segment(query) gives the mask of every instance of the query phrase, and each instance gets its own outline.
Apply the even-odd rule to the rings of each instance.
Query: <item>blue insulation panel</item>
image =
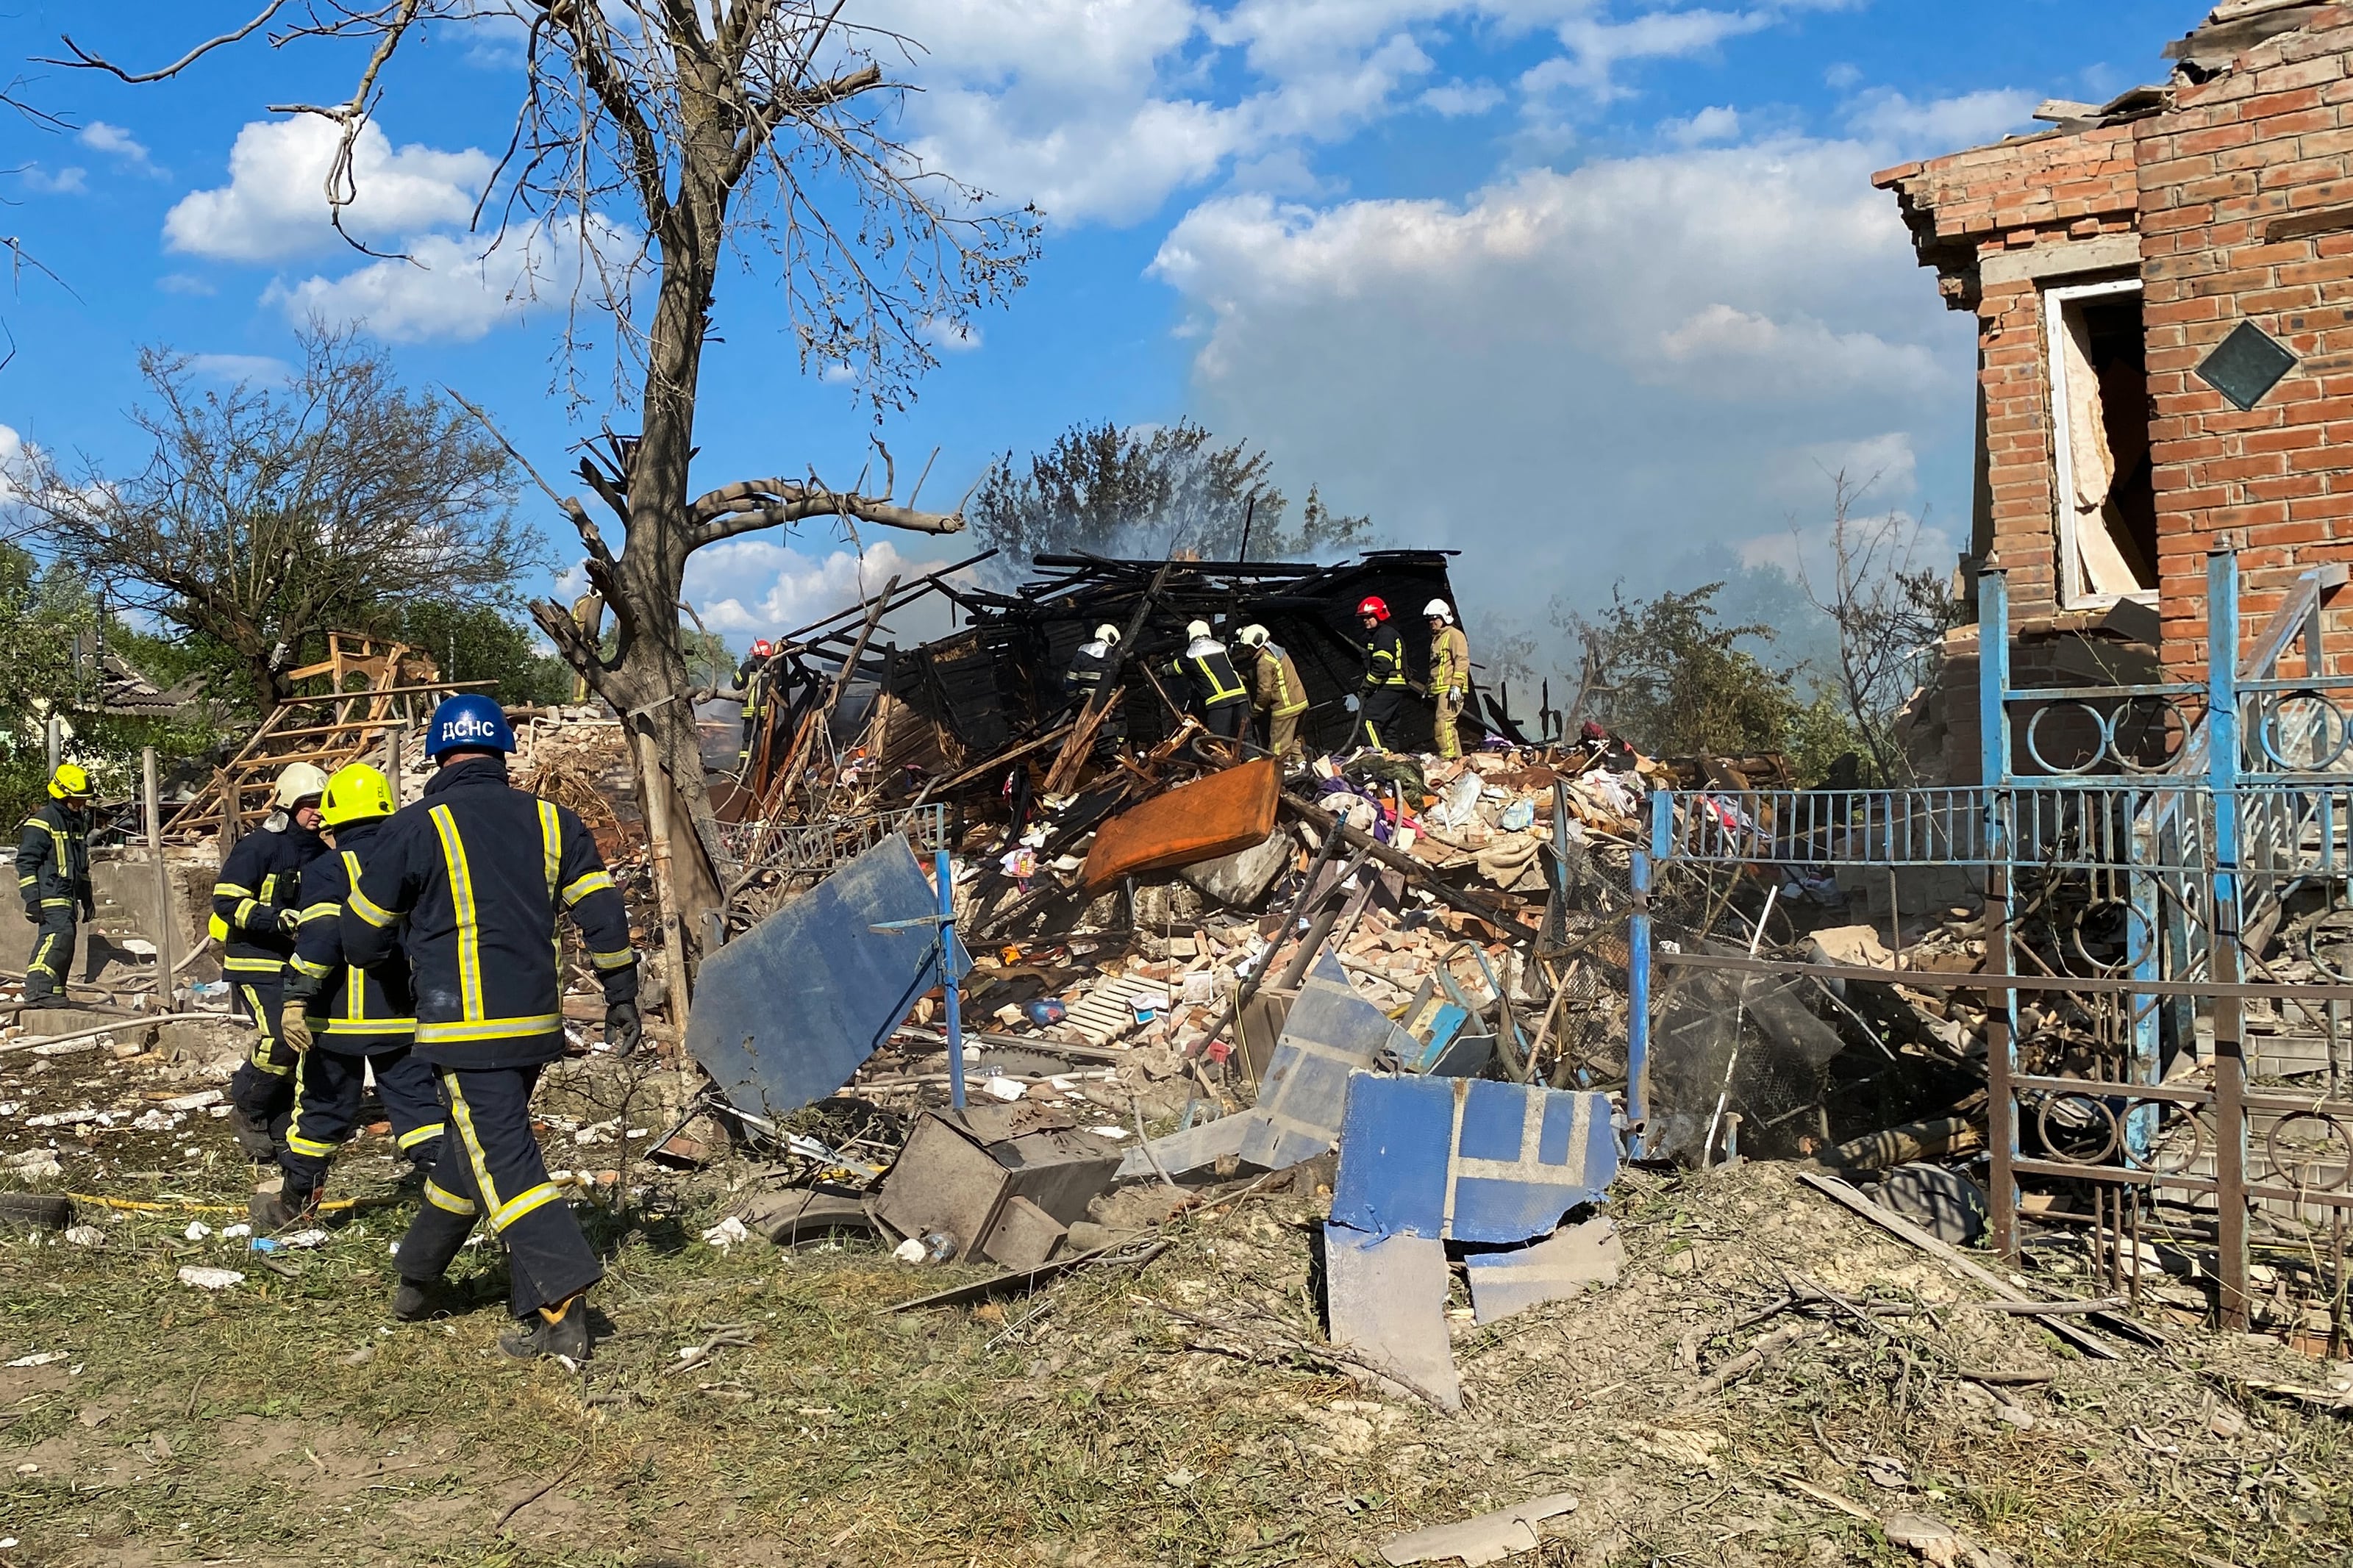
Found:
[[[1516,1243],[1552,1232],[1567,1210],[1598,1198],[1619,1173],[1620,1153],[1607,1096],[1481,1080],[1387,1077],[1360,1072],[1350,1079],[1331,1222],[1375,1236],[1405,1235],[1491,1244]]]
[[[1352,1072],[1370,1066],[1383,1048],[1402,1056],[1416,1050],[1416,1042],[1354,989],[1334,954],[1326,951],[1308,973],[1263,1078],[1250,1128],[1238,1151],[1244,1162],[1271,1170],[1284,1169],[1325,1152],[1337,1138]]]
[[[873,926],[934,916],[937,896],[902,835],[878,844],[704,961],[700,970],[688,1031],[687,1047],[736,1109],[773,1121],[841,1089],[940,978],[937,927],[926,923],[880,932]],[[970,959],[958,942],[954,954],[959,978],[970,968]]]

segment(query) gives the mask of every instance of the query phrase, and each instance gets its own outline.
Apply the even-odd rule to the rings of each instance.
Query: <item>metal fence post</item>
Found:
[[[2209,552],[2207,574],[2209,783],[2213,812],[2210,974],[2219,986],[2235,986],[2242,978],[2239,897],[2239,779],[2242,742],[2236,672],[2240,647],[2239,575],[2235,552],[2226,548]],[[2213,1001],[2214,1050],[2213,1061],[2220,1318],[2224,1329],[2243,1330],[2248,1322],[2245,1073],[2243,1053],[2243,1002],[2233,994],[2218,994]]]
[[[172,1012],[171,999],[176,965],[176,942],[174,889],[163,846],[158,752],[154,747],[146,747],[142,753],[142,796],[147,843],[155,866],[158,900],[155,941],[158,968],[157,996],[160,1011]]]
[[[1651,904],[1654,862],[1665,860],[1672,847],[1672,803],[1666,791],[1655,791],[1648,796],[1649,829],[1646,847],[1635,848],[1630,857],[1631,910],[1629,943],[1629,1005],[1627,1112],[1630,1127],[1627,1148],[1630,1158],[1641,1156],[1644,1146],[1643,1126],[1648,1111],[1647,1080],[1653,942]]]
[[[2014,973],[2010,846],[2004,816],[2011,768],[2008,698],[2010,679],[2006,575],[1999,569],[1982,570],[1978,576],[1978,684],[1983,837],[1987,864],[1984,910],[1985,961],[1989,974],[2005,978]],[[2014,1165],[2020,1152],[2015,1090],[2017,994],[2006,988],[1987,994],[1989,1201],[1991,1237],[1996,1249],[2013,1261],[2018,1257],[2018,1195]]]

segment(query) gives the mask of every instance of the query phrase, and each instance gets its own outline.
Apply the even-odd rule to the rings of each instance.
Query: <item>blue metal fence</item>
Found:
[[[2332,910],[2346,906],[2348,822],[2353,822],[2353,680],[2328,673],[2321,639],[2320,600],[2347,575],[2342,566],[2303,573],[2242,656],[2237,555],[2220,549],[2208,557],[2206,679],[2052,689],[2013,684],[2006,580],[1998,569],[1979,576],[1978,700],[1982,784],[1976,787],[1843,791],[1662,792],[1651,797],[1647,840],[1634,856],[1629,1110],[1639,1143],[1650,1107],[1651,1016],[1658,967],[1727,961],[1667,952],[1656,940],[1651,900],[1660,868],[1678,863],[1778,869],[1803,879],[1851,868],[1969,868],[1983,877],[1987,912],[1985,972],[1964,980],[1902,972],[1907,984],[1979,989],[1987,995],[1992,1222],[1996,1245],[2015,1254],[2020,1175],[2073,1177],[2091,1183],[2100,1224],[2134,1236],[2143,1197],[2159,1185],[2214,1197],[2224,1320],[2245,1321],[2247,1198],[2279,1197],[2328,1210],[2341,1247],[2344,1210],[2353,1206],[2353,1104],[2249,1093],[2243,1051],[2243,1002],[2256,994],[2309,1009],[2353,998],[2345,963],[2320,963],[2328,984],[2249,984],[2243,931],[2271,929],[2291,896],[2320,888]],[[2098,1042],[2094,1068],[2083,1076],[2023,1075],[2020,1057],[2021,993],[2064,990]],[[2268,1158],[2268,1170],[2250,1173],[2250,1110],[2316,1121],[2317,1141],[2348,1152],[2337,1161]],[[2039,1131],[2060,1106],[2108,1128],[2089,1152],[2025,1153],[2020,1139],[2021,1091],[2033,1094]],[[2211,1012],[2211,1088],[2163,1084],[2164,1048],[2194,1049],[2200,1011]],[[2019,940],[2024,923],[2049,936],[2062,889],[2073,935],[2042,953]],[[2170,1117],[2185,1118],[2194,1163],[2157,1148]],[[2304,673],[2278,673],[2299,648]]]

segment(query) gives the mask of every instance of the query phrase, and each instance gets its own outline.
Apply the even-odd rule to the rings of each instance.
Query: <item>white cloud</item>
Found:
[[[78,165],[51,171],[34,162],[16,171],[27,189],[40,194],[58,195],[80,195],[87,191],[87,171]]]
[[[749,536],[704,548],[689,557],[683,591],[712,632],[770,636],[789,632],[877,593],[893,574],[909,579],[941,570],[949,559],[910,559],[888,538],[868,542],[862,552],[841,547],[821,555],[781,538]]]
[[[280,307],[295,324],[315,318],[337,324],[363,324],[373,333],[393,342],[431,340],[476,341],[541,300],[565,300],[576,283],[594,289],[594,277],[582,280],[582,251],[573,232],[558,225],[516,226],[501,237],[424,236],[406,242],[406,258],[376,260],[334,279],[317,275],[296,283],[272,282],[261,302]],[[622,232],[598,224],[597,241],[608,256],[628,254],[635,247]]]
[[[1695,147],[1735,141],[1742,133],[1741,115],[1728,105],[1704,108],[1686,118],[1666,121],[1660,127],[1663,139],[1672,144],[1684,147]]]
[[[232,384],[250,382],[284,383],[291,378],[291,367],[283,360],[269,356],[226,353],[207,353],[189,356],[188,367],[200,376]]]
[[[77,141],[83,145],[115,157],[126,164],[152,174],[160,174],[164,172],[153,165],[149,150],[124,129],[101,121],[93,121],[78,133]]]
[[[164,275],[157,279],[156,286],[162,292],[194,297],[209,297],[216,292],[216,286],[208,279],[187,274],[176,272]]]
[[[1830,484],[1808,452],[1896,439],[1905,454],[1966,417],[1969,337],[1921,286],[1902,222],[1866,176],[1886,158],[1883,144],[1785,137],[1522,173],[1462,201],[1345,201],[1317,208],[1235,194],[1196,206],[1164,242],[1153,268],[1188,306],[1197,407],[1213,429],[1263,440],[1284,471],[1316,479],[1334,506],[1369,512],[1395,541],[1467,548],[1454,570],[1466,596],[1525,613],[1558,589],[1581,596],[1625,572],[1641,579],[1701,545],[1730,545],[1820,511]],[[1911,462],[1881,462],[1883,500],[1901,504],[1917,481]]]
[[[166,214],[164,231],[169,249],[222,259],[264,262],[329,251],[343,243],[332,227],[325,184],[342,134],[337,127],[313,115],[248,123],[231,149],[229,184],[187,195]],[[490,155],[473,148],[448,153],[415,143],[396,149],[381,127],[370,121],[353,144],[353,201],[343,208],[343,228],[370,243],[397,240],[467,222],[494,164]]]
[[[1454,118],[1474,116],[1491,111],[1505,100],[1504,90],[1493,82],[1483,81],[1469,83],[1453,81],[1426,89],[1418,100],[1421,105],[1444,117]]]
[[[1883,90],[1864,94],[1850,110],[1848,122],[1859,133],[1908,153],[1939,153],[1991,142],[2010,132],[2036,129],[2030,120],[2042,95],[2018,89],[1986,89],[1951,98],[1915,102],[1900,92]]]

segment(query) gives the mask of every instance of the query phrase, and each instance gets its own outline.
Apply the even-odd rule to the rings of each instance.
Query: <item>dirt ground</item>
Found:
[[[582,1209],[612,1268],[596,1300],[612,1331],[586,1373],[500,1363],[505,1265],[493,1246],[470,1248],[458,1268],[473,1309],[428,1325],[389,1324],[390,1257],[410,1205],[382,1138],[362,1139],[337,1169],[336,1191],[378,1202],[339,1215],[324,1245],[260,1256],[218,1230],[238,1220],[250,1171],[207,1110],[140,1117],[161,1098],[204,1086],[206,1069],[100,1056],[0,1060],[0,1183],[163,1205],[78,1215],[101,1239],[0,1230],[0,1564],[828,1564],[1154,1565],[1374,1563],[1391,1535],[1564,1490],[1579,1500],[1517,1564],[1853,1564],[1921,1562],[1882,1522],[1909,1513],[1953,1527],[1952,1562],[2053,1568],[2353,1562],[2353,1479],[2341,1418],[2250,1393],[2251,1382],[2342,1383],[2349,1373],[2258,1339],[2166,1325],[2168,1345],[2087,1362],[2031,1322],[1969,1305],[1985,1294],[1767,1165],[1690,1176],[1630,1172],[1609,1202],[1629,1255],[1620,1284],[1482,1330],[1456,1322],[1467,1409],[1457,1418],[1366,1390],[1321,1359],[1317,1223],[1327,1196],[1310,1180],[1229,1192],[1167,1226],[1168,1247],[1144,1268],[1087,1270],[1035,1295],[960,1310],[885,1310],[974,1274],[898,1264],[874,1245],[706,1244],[742,1169],[677,1174],[623,1161],[617,1140],[648,1119],[584,1068],[550,1096],[550,1164],[617,1166],[635,1199]],[[125,1110],[116,1128],[28,1127],[31,1117],[80,1108]],[[236,1268],[244,1282],[213,1292],[181,1282],[183,1266]],[[1853,1306],[1763,1313],[1797,1285]],[[1712,1376],[1760,1342],[1773,1353],[1719,1389]]]

